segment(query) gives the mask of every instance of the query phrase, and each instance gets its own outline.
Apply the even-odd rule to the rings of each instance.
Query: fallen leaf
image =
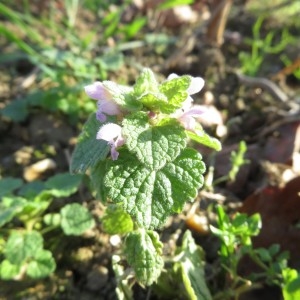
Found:
[[[300,229],[299,225],[300,217],[300,177],[296,177],[287,183],[283,188],[268,186],[258,192],[251,195],[244,201],[243,205],[239,210],[239,212],[251,215],[255,213],[260,213],[262,220],[262,228],[260,234],[252,239],[254,247],[268,247],[274,244],[279,244],[282,251],[286,250],[290,252],[290,258],[289,263],[292,268],[300,268]]]

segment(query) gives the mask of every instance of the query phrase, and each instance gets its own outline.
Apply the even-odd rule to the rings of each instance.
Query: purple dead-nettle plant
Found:
[[[197,119],[206,114],[204,106],[193,104],[192,95],[202,90],[205,81],[199,77],[171,75],[162,83],[158,83],[153,72],[149,69],[144,69],[132,87],[125,87],[109,81],[98,82],[84,87],[88,96],[98,101],[98,110],[85,124],[72,158],[71,172],[84,172],[88,170],[98,196],[108,207],[102,220],[104,230],[112,234],[124,234],[124,255],[134,271],[136,280],[143,285],[150,285],[158,279],[164,266],[162,251],[163,246],[155,229],[161,228],[169,216],[182,211],[186,201],[193,201],[204,182],[205,165],[199,152],[188,146],[190,139],[219,151],[221,148],[220,142],[206,134]]]

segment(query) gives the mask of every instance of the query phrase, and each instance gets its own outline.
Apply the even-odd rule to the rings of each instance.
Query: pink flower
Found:
[[[189,109],[177,111],[174,116],[175,116],[185,129],[191,131],[196,132],[196,128],[198,123],[195,118],[198,118],[202,116],[202,114],[206,112],[206,110],[203,106],[199,105],[194,105],[189,108]]]
[[[118,158],[119,152],[117,152],[116,148],[122,146],[125,142],[121,132],[122,130],[121,126],[118,125],[113,123],[108,123],[102,126],[101,126],[97,134],[96,138],[99,139],[107,141],[111,148],[111,154],[112,160],[116,160]]]
[[[97,119],[101,122],[105,122],[107,118],[106,114],[107,115],[117,115],[121,113],[120,109],[118,105],[113,99],[112,95],[111,94],[103,84],[102,82],[96,81],[96,82],[90,85],[85,86],[85,91],[87,95],[93,99],[99,101],[97,102],[98,108],[96,115]]]

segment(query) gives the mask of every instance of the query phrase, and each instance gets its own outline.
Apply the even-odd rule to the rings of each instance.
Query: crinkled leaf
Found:
[[[203,174],[205,170],[205,166],[199,153],[192,149],[186,148],[173,161],[165,164],[158,170],[153,170],[147,165],[141,163],[125,149],[120,150],[120,156],[118,160],[110,162],[107,173],[104,179],[104,184],[107,190],[107,194],[109,199],[116,203],[120,203],[125,211],[129,213],[134,220],[141,226],[145,228],[156,228],[161,226],[165,221],[168,216],[175,212],[179,212],[183,207],[186,201],[192,200],[196,197],[198,189],[203,185]]]
[[[8,177],[0,180],[0,198],[6,195],[10,194],[15,190],[23,185],[23,181],[22,180],[17,178]]]
[[[38,249],[40,250],[35,251],[34,259],[30,261],[28,265],[27,266],[26,274],[30,277],[34,279],[43,278],[48,276],[52,273],[53,273],[56,267],[56,264],[51,252],[47,250],[42,249]]]
[[[109,91],[112,96],[113,100],[120,106],[126,109],[133,110],[131,109],[135,109],[137,110],[141,108],[140,104],[136,99],[133,88],[127,86],[119,85],[113,82],[109,81],[103,81],[103,86]]]
[[[179,154],[181,150],[185,148],[186,144],[186,136],[183,129],[175,119],[167,119],[159,126],[149,126],[147,114],[141,112],[129,116],[123,120],[123,133],[126,138],[126,144],[130,152],[136,154],[139,161],[153,169],[159,169],[167,163],[175,159]]]
[[[190,231],[186,231],[183,237],[182,247],[178,248],[178,256],[180,259],[174,266],[175,270],[181,274],[183,283],[185,287],[189,299],[196,300],[208,300],[212,299],[210,292],[205,282],[204,265],[203,261],[204,257],[203,250],[198,246],[196,244],[192,236]]]
[[[139,97],[146,93],[153,92],[155,93],[158,92],[158,84],[154,75],[154,74],[151,69],[145,68],[138,77],[134,86],[134,92],[137,97]]]
[[[14,197],[3,197],[3,198],[0,202],[0,227],[12,220],[14,216],[21,212],[27,202],[26,199],[20,197],[16,197],[12,196]]]
[[[159,276],[161,272],[164,265],[162,254],[162,250],[163,244],[159,241],[159,237],[157,233],[149,230],[139,229],[139,230],[129,233],[125,241],[125,248],[124,252],[127,258],[128,262],[133,268],[135,272],[137,280],[142,284],[148,286],[155,282]]]
[[[106,141],[102,140],[97,140],[96,137],[98,131],[101,125],[101,123],[96,119],[95,114],[92,114],[86,122],[78,139],[78,142],[72,156],[71,164],[70,169],[71,173],[84,173],[88,168],[92,167],[98,163],[98,161],[103,160],[106,158],[109,152],[109,147]]]
[[[164,111],[163,107],[168,107],[168,99],[164,94],[157,92],[150,92],[152,93],[147,92],[138,98],[138,101],[142,103],[144,106],[150,110],[155,112]]]
[[[78,174],[74,175],[67,173],[63,173],[54,176],[49,179],[45,182],[45,189],[47,189],[46,193],[47,192],[56,197],[65,197],[69,196],[77,191],[80,184],[82,180],[82,175]]]
[[[23,233],[19,232],[13,232],[9,237],[7,242],[5,246],[4,252],[6,257],[11,263],[16,264],[21,264],[24,260],[34,256],[38,250],[43,248],[43,239],[40,233],[35,231],[31,231]]]
[[[112,205],[107,208],[103,217],[101,218],[102,224],[104,231],[112,235],[115,234],[122,234],[127,233],[133,230],[133,222],[129,214],[127,213],[122,209],[118,206],[114,205]]]
[[[106,171],[106,161],[101,161],[92,168],[91,167],[90,175],[93,186],[93,187],[96,192],[97,197],[103,202],[107,201],[106,200],[106,196],[104,187],[103,183],[103,179],[105,175]]]
[[[21,269],[21,265],[12,264],[9,260],[6,259],[2,261],[0,265],[0,278],[4,280],[10,280],[16,277],[19,273]]]
[[[215,138],[210,136],[202,129],[198,129],[196,133],[190,131],[186,131],[187,135],[193,140],[208,147],[212,148],[217,151],[220,151],[222,148],[222,146],[219,140]]]
[[[61,226],[63,230],[66,235],[79,235],[83,234],[86,230],[90,229],[95,226],[95,222],[92,216],[88,210],[88,209],[77,203],[73,203],[67,205],[62,208],[60,212],[61,216]]]
[[[178,77],[173,79],[164,81],[159,87],[160,92],[164,94],[168,99],[168,105],[161,107],[161,112],[166,113],[171,113],[175,111],[177,109],[181,108],[183,102],[187,99],[188,95],[187,90],[189,88],[191,81],[191,77],[186,75],[184,76]]]

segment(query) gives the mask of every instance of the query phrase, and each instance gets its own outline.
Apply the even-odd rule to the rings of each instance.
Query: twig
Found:
[[[267,90],[274,98],[286,104],[288,100],[288,96],[273,82],[266,78],[257,77],[255,78],[251,77],[238,73],[236,73],[239,82],[247,86],[252,87],[256,87],[264,89],[262,90]]]

